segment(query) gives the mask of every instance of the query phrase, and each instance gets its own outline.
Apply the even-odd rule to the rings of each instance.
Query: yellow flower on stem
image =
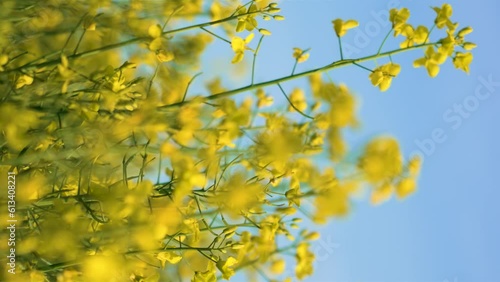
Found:
[[[167,251],[165,252],[161,252],[156,255],[156,258],[160,261],[163,268],[165,267],[166,262],[168,262],[171,264],[177,264],[182,258],[183,257],[171,251]]]
[[[430,77],[436,77],[439,72],[439,65],[443,64],[446,61],[447,55],[440,52],[435,52],[434,48],[431,46],[429,46],[426,51],[424,57],[416,60],[414,61],[413,66],[416,68],[421,67],[425,67],[427,70]]]
[[[31,85],[33,82],[34,78],[30,76],[22,74],[16,81],[15,88],[15,89],[19,89],[27,85]]]
[[[452,15],[452,8],[450,4],[443,4],[441,8],[437,7],[433,7],[433,10],[437,13],[435,21],[436,26],[440,29],[446,26],[450,29],[454,29],[455,26],[453,24],[450,19]]]
[[[341,19],[336,19],[332,21],[332,22],[334,26],[334,29],[338,37],[341,37],[345,35],[347,31],[348,30],[356,27],[360,24],[358,22],[354,20],[350,20],[344,21]]]
[[[234,258],[234,257],[230,257],[226,260],[219,260],[216,265],[218,269],[222,272],[222,277],[227,280],[229,280],[230,277],[234,275],[235,271],[233,267],[238,263],[237,259]]]
[[[407,21],[410,16],[410,12],[407,8],[403,8],[399,10],[394,8],[390,10],[390,16],[389,18],[392,24],[392,27],[394,31],[394,36],[398,36],[403,30]]]
[[[390,86],[392,81],[392,78],[397,76],[399,73],[401,69],[400,65],[392,63],[391,63],[384,65],[377,68],[371,73],[369,77],[371,81],[371,82],[374,86],[378,86],[379,88],[382,92],[387,90]]]
[[[232,60],[232,64],[237,63],[243,60],[245,50],[251,50],[247,45],[251,42],[255,34],[251,33],[244,39],[236,36],[232,38],[231,42],[231,46],[233,50],[235,53],[235,55]]]
[[[237,10],[237,14],[240,15],[249,14],[249,15],[242,17],[239,18],[238,21],[236,28],[236,32],[240,32],[246,29],[247,31],[251,31],[257,27],[258,23],[255,18],[256,14],[255,13],[258,9],[256,5],[252,4],[248,9],[247,11],[245,7],[241,7]]]
[[[460,69],[467,73],[470,71],[469,66],[473,59],[473,57],[472,53],[469,52],[465,53],[457,52],[456,56],[453,59],[453,63],[455,67],[455,68]]]
[[[427,27],[419,25],[415,30],[414,27],[409,24],[405,24],[403,28],[402,29],[401,34],[406,37],[405,41],[401,42],[400,47],[403,48],[407,48],[412,46],[415,44],[422,44],[426,42],[429,33]]]
[[[306,61],[309,58],[310,54],[306,52],[309,50],[303,50],[299,48],[295,47],[294,49],[293,47],[293,58],[295,58],[297,62],[297,63],[301,63]]]

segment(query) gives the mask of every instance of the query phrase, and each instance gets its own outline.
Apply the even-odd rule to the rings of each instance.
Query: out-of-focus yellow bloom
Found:
[[[163,49],[160,49],[156,51],[156,55],[157,59],[161,62],[168,62],[174,59],[175,57],[174,55],[171,51],[167,51]]]
[[[5,54],[1,54],[0,57],[0,72],[4,71],[4,70],[3,66],[6,65],[9,59],[7,55]]]
[[[235,272],[234,267],[238,262],[234,257],[230,257],[226,259],[228,260],[219,260],[216,265],[217,267],[221,272],[224,279],[228,280],[233,276]]]
[[[415,191],[416,187],[416,183],[414,178],[410,177],[409,178],[405,178],[400,181],[399,182],[396,187],[396,195],[400,198],[404,198]]]
[[[213,262],[209,262],[207,268],[207,270],[203,272],[196,271],[194,276],[191,282],[215,282],[217,281],[216,274],[216,270],[215,265]]]
[[[295,270],[296,275],[298,279],[302,279],[312,274],[313,272],[313,264],[315,257],[314,253],[312,253],[309,249],[309,244],[305,242],[303,242],[298,245],[296,253],[296,257],[297,263]]]
[[[370,200],[372,204],[377,205],[378,205],[388,200],[391,196],[393,192],[394,188],[392,184],[388,182],[387,182],[374,189],[371,194],[371,198]]]
[[[364,173],[369,182],[376,184],[382,181],[387,181],[399,175],[402,171],[402,156],[400,151],[398,142],[394,138],[388,137],[381,137],[373,140],[367,144],[363,154],[359,160],[358,166]]]
[[[285,260],[281,259],[279,259],[271,262],[270,270],[275,274],[281,274],[285,270],[286,264]]]
[[[258,99],[257,102],[257,107],[260,108],[272,105],[274,101],[273,97],[271,96],[266,95],[265,91],[261,88],[257,90],[256,94]]]
[[[31,85],[33,82],[34,78],[28,75],[21,75],[21,76],[17,78],[15,86],[16,89],[19,89],[27,85]]]
[[[415,156],[410,159],[407,166],[408,166],[408,171],[411,176],[418,176],[420,172],[421,166],[421,159],[419,156]]]
[[[294,88],[291,94],[290,95],[290,101],[298,110],[303,111],[307,108],[307,104],[303,90],[299,88]],[[290,105],[289,104],[288,111],[293,112],[296,110]]]
[[[349,29],[351,29],[356,27],[360,24],[355,20],[352,20],[352,19],[345,21],[344,21],[341,19],[336,19],[332,21],[332,22],[334,26],[334,29],[338,37],[343,37]]]
[[[153,38],[159,38],[162,34],[162,29],[160,25],[158,24],[153,24],[155,25],[151,25],[148,29],[148,35]]]
[[[171,251],[167,251],[165,252],[161,252],[156,255],[156,258],[160,261],[163,268],[165,267],[166,262],[170,263],[171,264],[176,264],[181,261],[182,258],[183,257]]]

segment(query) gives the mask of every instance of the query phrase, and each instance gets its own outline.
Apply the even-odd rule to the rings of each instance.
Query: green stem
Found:
[[[343,55],[343,51],[341,38],[340,36],[336,36],[338,37],[339,47],[341,60],[345,59],[344,58]]]
[[[377,55],[380,54],[381,51],[383,47],[389,36],[393,31],[393,29],[391,29],[387,34],[383,40],[377,52]]]
[[[293,109],[295,109],[298,113],[307,118],[315,120],[314,119],[314,118],[304,113],[295,106],[286,94],[286,93],[282,87],[278,82],[277,84],[280,89],[282,93]]]
[[[426,38],[424,42],[424,45],[426,43],[430,36],[430,35],[436,26],[435,24],[434,24],[429,31]]]
[[[298,64],[298,59],[296,59],[291,73],[292,76],[295,72],[296,68]]]
[[[254,84],[255,68],[256,59],[261,45],[262,41],[264,37],[264,35],[262,35],[259,41],[255,51],[254,53],[252,67],[251,85],[253,85]]]
[[[401,49],[397,49],[378,54],[363,57],[356,59],[352,59],[340,60],[324,66],[299,73],[259,83],[254,84],[231,90],[211,95],[205,98],[205,100],[214,100],[229,97],[243,92],[250,91],[276,84],[308,76],[318,72],[322,72],[347,66],[355,63],[359,63],[376,59],[376,58],[385,57],[392,55],[426,47],[431,46],[438,43],[429,43],[425,44],[417,45],[407,48]],[[157,108],[161,110],[175,108],[192,101],[188,100],[187,101],[174,103],[167,105],[160,106]]]
[[[194,80],[195,79],[203,73],[201,72],[196,74],[195,74],[190,80],[187,85],[185,92],[181,101],[184,102],[188,92],[188,90],[190,86]]]
[[[231,41],[228,40],[214,33],[203,27],[201,27],[199,28],[206,32],[223,41],[229,44],[231,44]]]

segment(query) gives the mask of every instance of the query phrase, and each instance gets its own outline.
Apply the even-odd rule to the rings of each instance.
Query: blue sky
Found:
[[[360,102],[358,115],[362,123],[360,128],[348,134],[351,145],[358,149],[370,137],[383,134],[390,134],[398,138],[406,157],[416,152],[422,153],[425,159],[417,193],[403,201],[394,199],[378,207],[371,206],[366,199],[354,199],[352,212],[347,218],[333,220],[330,224],[319,227],[323,238],[313,247],[318,258],[314,275],[305,281],[352,282],[478,282],[500,281],[500,270],[496,265],[500,260],[500,223],[499,186],[498,182],[500,151],[500,134],[494,122],[500,120],[500,68],[498,64],[498,30],[500,26],[498,1],[489,0],[476,3],[469,1],[448,1],[455,8],[452,20],[461,23],[460,27],[472,26],[475,31],[466,38],[477,44],[469,75],[455,69],[449,59],[442,67],[439,76],[431,80],[424,69],[413,69],[412,61],[424,55],[420,50],[393,57],[402,67],[402,72],[394,81],[389,91],[381,93],[369,83],[367,71],[353,67],[330,72],[332,80],[346,84],[357,96]],[[384,0],[380,1],[296,0],[284,0],[279,2],[286,20],[282,22],[261,22],[262,26],[272,31],[273,35],[264,40],[257,62],[256,82],[288,75],[293,65],[291,55],[292,47],[311,48],[311,58],[305,63],[299,65],[297,72],[317,67],[339,59],[337,41],[332,28],[331,20],[338,18],[359,20],[360,24],[357,30],[350,30],[343,40],[344,44],[353,46],[349,55],[353,58],[375,53],[390,27],[381,21],[391,6],[406,7],[411,11],[410,23],[431,26],[435,15],[430,6],[440,6],[446,2],[424,0],[420,1]],[[217,47],[212,50],[206,62],[218,72],[236,74],[236,79],[227,84],[240,87],[248,83],[249,75],[242,70],[250,67],[249,62],[234,66],[230,64],[228,57],[232,50]],[[306,86],[305,80],[283,83],[287,91],[296,86]],[[389,40],[385,50],[394,49],[402,38]],[[433,32],[434,36],[442,37],[443,33]]]
[[[500,133],[493,123],[500,119],[500,86],[483,87],[479,92],[482,96],[491,95],[483,100],[474,99],[476,89],[485,80],[500,81],[500,69],[498,63],[496,31],[500,26],[497,14],[499,4],[494,1],[483,1],[479,4],[467,1],[450,1],[454,8],[453,20],[475,29],[468,39],[478,44],[470,75],[454,69],[450,61],[445,64],[437,78],[430,79],[424,69],[412,69],[411,64],[414,59],[422,56],[421,50],[394,58],[404,68],[390,90],[384,93],[371,86],[365,72],[355,67],[329,73],[335,81],[344,82],[357,94],[361,102],[359,112],[362,127],[349,136],[355,144],[373,135],[390,133],[399,139],[406,156],[417,150],[424,153],[425,160],[417,193],[404,201],[393,200],[379,207],[372,207],[364,200],[355,201],[353,212],[346,219],[336,220],[321,229],[326,252],[317,247],[321,261],[317,262],[315,275],[307,281],[353,282],[358,281],[458,282],[475,281],[500,281],[500,270],[495,265],[500,259],[500,229],[498,217],[500,209],[497,202],[500,197],[497,176],[500,171],[498,166]],[[376,32],[377,15],[382,15],[392,2],[411,9],[412,15],[409,22],[425,24],[431,23],[435,14],[429,7],[440,6],[443,2],[429,1],[296,1],[280,1],[286,21],[272,26],[273,36],[269,40],[267,48],[261,49],[271,58],[261,73],[261,79],[277,76],[284,65],[289,64],[289,48],[294,47],[312,48],[310,61],[300,67],[318,66],[338,58],[336,40],[329,22],[336,17],[357,19],[360,23],[359,30],[367,34],[368,40],[352,57],[375,52],[390,26],[380,26],[380,31]],[[352,30],[343,40],[355,46],[356,31]],[[429,145],[435,131],[439,133],[438,143],[433,141],[435,148]],[[460,105],[465,109],[462,117],[457,109]],[[422,150],[419,144],[427,143],[427,151]]]
[[[500,281],[500,269],[494,264],[500,262],[500,229],[498,217],[500,213],[498,182],[500,151],[500,134],[494,122],[500,120],[500,85],[500,68],[498,64],[497,39],[500,22],[497,16],[499,3],[491,0],[478,2],[466,1],[448,1],[454,8],[453,21],[472,26],[475,30],[467,39],[479,45],[474,51],[474,61],[469,75],[454,69],[450,60],[446,62],[437,78],[430,79],[424,69],[412,69],[412,61],[424,53],[419,50],[393,58],[402,65],[402,73],[394,80],[390,91],[381,93],[369,83],[367,71],[352,67],[331,72],[330,76],[337,82],[345,82],[360,100],[359,117],[362,122],[361,128],[348,134],[351,143],[358,147],[371,136],[388,133],[398,138],[406,156],[418,151],[424,154],[425,159],[417,193],[402,202],[394,199],[378,207],[373,207],[365,200],[354,200],[352,213],[346,219],[338,219],[320,228],[323,240],[314,246],[319,258],[314,275],[305,281],[353,282],[357,281],[410,282],[433,282]],[[408,7],[411,11],[410,23],[431,25],[435,15],[429,6],[442,6],[442,1],[388,1],[287,0],[279,2],[286,22],[266,22],[262,24],[274,34],[265,40],[258,59],[256,81],[262,81],[289,74],[292,64],[291,47],[312,48],[310,60],[300,65],[298,71],[321,66],[338,59],[338,49],[331,23],[334,18],[355,19],[361,22],[358,31],[350,30],[343,43],[357,47],[350,57],[357,57],[374,53],[390,27],[377,21],[391,6]],[[227,59],[227,52],[214,52],[209,61],[219,69],[238,73],[238,68],[225,63]],[[287,89],[305,84],[304,80],[284,84]],[[243,74],[234,84],[243,86],[249,77]],[[402,38],[390,41],[385,50],[392,49]],[[364,32],[366,41],[361,41],[359,32]],[[475,97],[477,88],[482,99]]]

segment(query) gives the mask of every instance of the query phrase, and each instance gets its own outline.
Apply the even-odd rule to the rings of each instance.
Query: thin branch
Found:
[[[196,74],[195,74],[190,80],[187,85],[186,90],[185,88],[185,92],[181,101],[182,102],[184,102],[188,92],[188,90],[190,86],[196,77],[200,76],[203,73],[201,72]]]
[[[286,94],[286,93],[280,84],[281,83],[277,83],[278,86],[288,102],[289,102],[290,106],[300,114],[305,117],[314,120],[314,117],[312,117],[304,113],[295,106]]]
[[[243,92],[255,90],[264,87],[284,82],[311,75],[315,73],[323,72],[348,66],[357,63],[373,60],[377,58],[385,57],[396,54],[435,45],[437,43],[427,43],[425,44],[416,45],[408,48],[391,50],[380,54],[376,54],[356,59],[350,59],[340,60],[324,66],[299,73],[267,81],[254,84],[215,94],[205,97],[205,100],[215,100],[232,96]],[[157,107],[162,110],[179,107],[185,103],[191,102],[188,99],[187,101],[174,103]]]
[[[254,53],[252,67],[251,85],[253,85],[254,84],[255,68],[256,59],[261,45],[262,41],[264,37],[264,35],[262,35],[259,41],[255,51]]]
[[[214,33],[203,27],[201,27],[199,28],[206,32],[223,41],[229,44],[231,44],[231,41],[228,40]]]

